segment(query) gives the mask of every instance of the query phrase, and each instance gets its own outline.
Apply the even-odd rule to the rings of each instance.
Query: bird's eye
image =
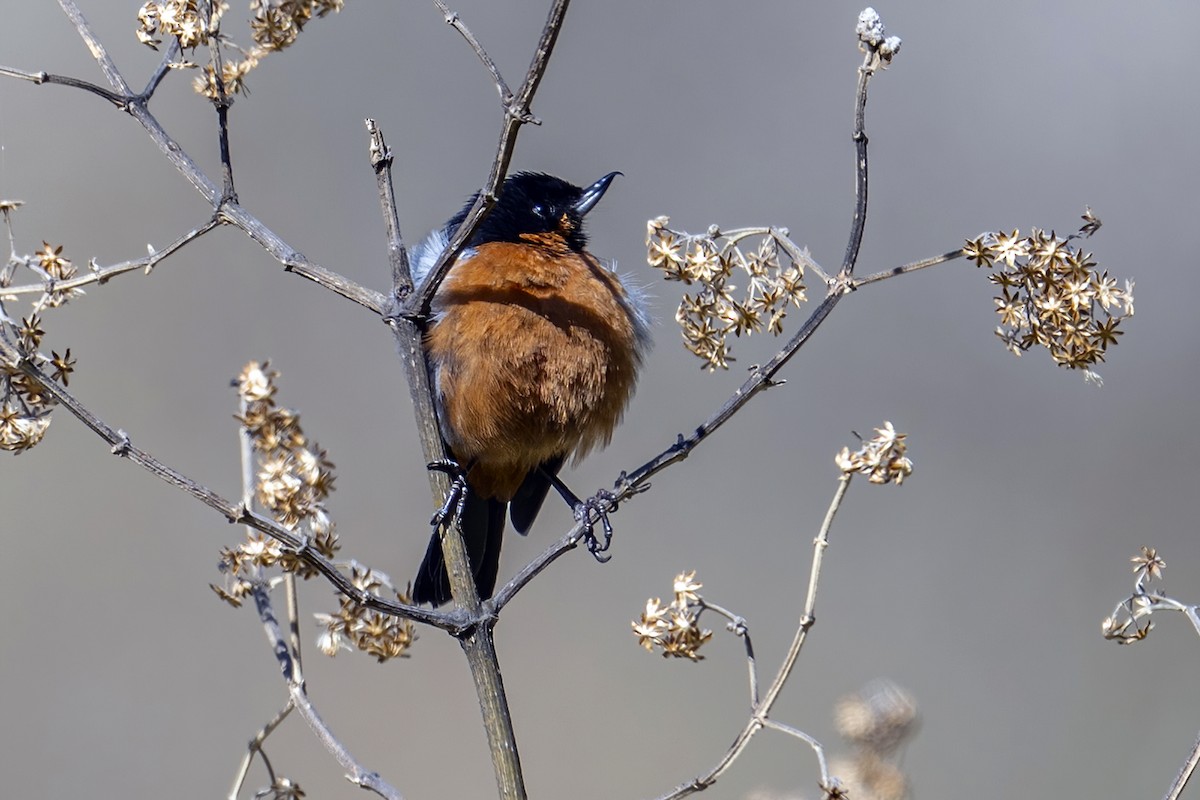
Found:
[[[539,217],[546,217],[546,210],[544,206],[540,204],[533,206],[532,210],[533,214]]]

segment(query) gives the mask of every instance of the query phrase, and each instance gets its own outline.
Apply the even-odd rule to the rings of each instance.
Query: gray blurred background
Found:
[[[1124,649],[1100,638],[1100,621],[1133,584],[1128,559],[1147,543],[1167,557],[1166,590],[1200,602],[1200,549],[1196,547],[1197,270],[1194,40],[1200,5],[1192,3],[914,1],[876,6],[904,47],[895,65],[873,81],[866,124],[871,140],[871,208],[860,268],[865,273],[952,249],[984,229],[1075,228],[1086,202],[1106,224],[1087,246],[1114,275],[1137,280],[1137,313],[1093,388],[1037,351],[1016,360],[993,337],[992,286],[964,261],[872,287],[849,298],[786,370],[787,386],[768,393],[619,514],[611,564],[572,552],[506,609],[497,635],[531,796],[655,797],[710,766],[745,721],[747,691],[740,643],[719,631],[702,664],[665,661],[638,649],[627,622],[683,568],[698,569],[707,597],[749,618],[765,677],[774,672],[799,615],[813,537],[835,485],[834,452],[886,418],[910,435],[916,475],[900,489],[855,483],[833,533],[814,632],[775,715],[839,747],[829,716],[837,697],[883,675],[915,693],[924,724],[903,761],[917,797],[1161,797],[1200,727],[1195,681],[1200,642],[1182,617],[1163,618],[1147,643]],[[784,225],[831,269],[843,253],[852,207],[856,2],[576,2],[533,108],[546,124],[523,130],[513,165],[587,182],[614,168],[626,173],[590,218],[594,250],[635,274],[657,299],[657,345],[614,443],[568,477],[581,494],[607,485],[704,419],[779,342],[738,340],[732,370],[709,376],[683,348],[671,318],[681,290],[644,264],[644,221],[668,213],[677,227]],[[0,458],[0,768],[6,797],[216,797],[225,793],[247,740],[284,702],[285,690],[252,610],[232,611],[210,593],[219,549],[240,535],[210,510],[110,454],[100,440],[60,410],[43,445],[22,456]],[[283,270],[240,232],[220,230],[163,263],[150,277],[129,274],[46,316],[46,349],[70,347],[80,362],[70,388],[98,414],[159,458],[230,497],[238,490],[235,398],[227,383],[247,359],[268,359],[282,372],[281,396],[339,466],[332,504],[346,554],[407,581],[427,544],[428,488],[392,338],[374,316]],[[313,24],[293,49],[265,60],[230,113],[240,199],[301,252],[363,284],[385,290],[389,268],[362,118],[377,118],[395,152],[400,219],[410,243],[450,215],[485,178],[501,116],[494,88],[475,57],[430,3],[350,3],[342,14]],[[80,266],[133,259],[204,221],[207,207],[131,119],[81,91],[0,79],[0,196],[27,201],[15,218],[20,252],[54,241]],[[381,666],[357,654],[326,660],[309,647],[306,670],[313,699],[351,750],[412,797],[494,797],[493,778],[467,669],[455,641],[428,630],[408,660]],[[55,2],[5,0],[0,18],[0,64],[104,80]],[[453,4],[516,86],[536,43],[548,2],[461,0]],[[712,795],[816,795],[812,754],[780,736],[762,736]],[[269,741],[274,763],[316,797],[360,797],[296,718]],[[162,87],[152,109],[189,152],[216,176],[215,115],[177,74]],[[159,56],[134,41],[136,1],[81,3],[131,83],[140,87]],[[501,574],[509,575],[569,525],[569,511],[551,503],[528,540],[509,535]],[[314,581],[303,594],[307,643],[317,634],[308,614],[336,607],[329,588]],[[224,29],[246,43],[245,2],[234,2]]]

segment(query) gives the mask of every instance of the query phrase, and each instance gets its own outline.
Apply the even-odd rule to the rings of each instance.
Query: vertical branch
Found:
[[[526,795],[511,716],[494,646],[492,617],[470,627],[460,638],[474,681],[488,738],[496,778],[502,797],[523,800]],[[387,315],[402,361],[410,391],[423,453],[427,462],[445,460],[447,456],[438,425],[423,345],[423,327],[414,319],[396,315]],[[412,288],[410,268],[397,217],[391,171],[393,157],[378,126],[373,120],[366,120],[370,138],[369,155],[376,174],[392,269],[394,302],[400,302]],[[449,514],[436,531],[443,544],[443,554],[455,602],[475,620],[482,619],[482,606],[475,588],[468,555],[457,523],[447,526],[454,516]],[[450,490],[449,476],[441,470],[428,470],[434,503],[439,505]]]
[[[828,544],[828,537],[835,515],[845,497],[852,475],[845,472],[839,480],[839,484],[819,531],[813,542],[814,551],[804,609],[791,645],[776,675],[762,699],[754,704],[750,718],[727,751],[707,773],[681,785],[658,800],[675,800],[706,789],[717,781],[741,755],[757,732],[765,727],[771,727],[802,739],[812,747],[817,755],[824,782],[829,780],[823,749],[812,737],[791,727],[775,723],[769,719],[769,714],[795,664],[808,632],[816,621],[813,612],[823,561],[823,553]]]
[[[414,403],[423,448],[429,461],[431,453],[444,453],[423,350],[418,322],[427,318],[434,293],[484,217],[494,205],[497,191],[507,172],[520,126],[533,120],[529,107],[543,76],[563,23],[569,0],[554,0],[529,68],[517,94],[507,104],[496,155],[486,185],[420,289],[412,294],[398,313],[390,315],[399,344]],[[494,615],[472,628],[460,641],[468,660],[480,704],[500,794],[507,800],[524,800],[526,794],[514,731],[493,640]],[[482,610],[475,588],[465,547],[456,525],[451,531],[439,530],[453,597],[457,605],[478,620]],[[447,497],[448,476],[431,470],[430,478],[435,497]],[[389,219],[388,224],[398,242],[399,230]],[[384,200],[385,218],[394,213],[388,211],[388,200]]]
[[[413,286],[407,251],[403,241],[399,223],[391,171],[394,161],[392,152],[386,144],[381,130],[375,120],[369,118],[364,121],[370,138],[369,155],[371,166],[375,172],[387,238],[389,262],[391,266],[394,299],[401,300],[411,292]]]
[[[760,713],[764,715],[768,712],[777,698],[793,669],[796,661],[806,639],[807,633],[815,622],[815,603],[825,550],[828,546],[828,535],[833,523],[835,516],[843,501],[853,475],[845,472],[839,480],[839,484],[818,534],[814,541],[814,550],[805,604],[796,634],[775,678],[769,687],[760,706]]]
[[[424,326],[417,320],[389,312],[384,318],[391,328],[402,363],[414,408],[419,438],[426,463],[448,460],[441,437],[423,346]],[[393,308],[411,294],[413,287],[410,266],[398,219],[392,174],[393,156],[385,141],[381,130],[374,120],[368,118],[365,122],[370,137],[369,156],[376,178],[385,229],[393,283],[392,302]],[[450,491],[450,480],[446,473],[438,470],[428,470],[433,502],[437,507]]]
[[[389,800],[402,800],[402,795],[376,772],[363,767],[335,735],[322,719],[309,699],[297,662],[292,656],[273,610],[267,590],[261,586],[254,588],[253,594],[264,631],[280,665],[283,676],[287,682],[290,698],[290,704],[304,719],[318,740],[347,772],[346,779]]]
[[[226,92],[223,58],[221,53],[219,37],[211,34],[208,41],[211,68],[213,73],[214,94],[213,101],[218,117],[219,154],[222,167],[222,178],[223,188],[219,203],[238,202],[234,184],[229,143],[228,114],[232,101]],[[204,23],[211,31],[215,0],[208,0]]]
[[[868,138],[865,132],[865,108],[867,97],[867,84],[873,72],[871,65],[875,57],[873,51],[868,51],[858,71],[853,137],[856,155],[856,202],[850,235],[842,266],[843,273],[847,275],[852,273],[857,261],[865,228],[868,198]]]

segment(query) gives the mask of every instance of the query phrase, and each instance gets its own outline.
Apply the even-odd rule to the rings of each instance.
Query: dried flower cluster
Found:
[[[278,375],[267,363],[249,362],[235,381],[243,410],[238,418],[253,445],[257,463],[255,499],[283,526],[303,533],[310,548],[331,561],[341,547],[324,503],[334,485],[333,467],[323,450],[310,443],[300,426],[298,412],[275,405]],[[417,637],[412,623],[366,608],[351,598],[342,596],[337,614],[315,614],[323,629],[317,647],[331,657],[341,649],[356,648],[382,661],[404,655]],[[222,550],[222,569],[226,576],[225,587],[212,587],[219,596],[236,606],[264,580],[264,571],[273,566],[307,579],[317,575],[316,570],[273,538],[250,530],[244,543]],[[365,593],[411,602],[407,595],[396,590],[388,576],[352,561],[339,567],[348,570],[352,585]]]
[[[374,657],[381,663],[396,657],[407,657],[407,652],[417,637],[412,621],[394,617],[368,609],[343,594],[338,614],[314,614],[324,630],[318,639],[318,650],[332,658],[341,650],[353,647]],[[356,587],[376,596],[391,595],[405,603],[411,602],[407,594],[396,590],[387,575],[351,562],[351,579]]]
[[[664,657],[687,658],[696,662],[704,658],[697,650],[712,638],[712,631],[699,627],[699,618],[705,607],[704,603],[698,591],[703,585],[695,580],[695,571],[678,574],[674,581],[674,600],[664,607],[659,597],[648,600],[640,621],[632,621],[633,632],[645,649],[652,652],[657,646]]]
[[[839,734],[854,746],[854,756],[833,761],[832,768],[844,783],[849,796],[858,800],[902,800],[909,796],[908,781],[896,759],[896,753],[915,733],[919,726],[919,717],[916,703],[910,694],[890,681],[877,679],[858,692],[842,697],[835,707],[834,718]]]
[[[694,235],[667,228],[669,218],[664,216],[648,221],[647,229],[648,264],[662,271],[666,280],[678,280],[697,287],[695,292],[684,296],[676,313],[687,349],[700,358],[708,370],[727,369],[730,357],[729,336],[749,335],[765,329],[776,335],[781,333],[789,305],[799,306],[807,300],[803,270],[812,262],[806,251],[797,248],[787,237],[786,231],[766,228],[747,229],[723,233],[714,226],[706,234]],[[736,271],[746,278],[746,289],[740,298],[734,296],[738,288],[730,281]],[[757,248],[743,250],[743,241],[759,239]]]
[[[206,65],[193,84],[197,92],[213,100],[220,100],[222,87],[226,97],[246,92],[245,77],[269,54],[283,50],[293,44],[309,21],[341,10],[345,0],[250,0],[251,35],[255,45],[248,50],[236,47],[220,33],[220,19],[229,6],[227,2],[214,3],[211,17],[205,20],[201,9],[208,6],[195,0],[165,0],[145,3],[139,11],[137,37],[143,43],[156,49],[164,38],[175,38],[184,50],[206,44],[213,38],[237,52],[239,57],[230,59],[221,65],[222,84],[218,87],[212,63]],[[176,68],[196,68],[196,64],[185,61],[170,65]]]
[[[868,69],[872,71],[881,68],[886,68],[900,49],[902,42],[899,36],[887,36],[885,28],[879,15],[873,8],[869,7],[860,12],[856,27],[860,51],[873,55]]]
[[[1160,592],[1150,591],[1149,585],[1162,579],[1165,562],[1155,548],[1143,546],[1140,553],[1131,558],[1135,575],[1135,587],[1133,593],[1118,605],[1113,614],[1102,620],[1102,633],[1106,639],[1114,640],[1121,644],[1131,644],[1145,639],[1154,626],[1149,616],[1156,610],[1166,609],[1183,611],[1190,610],[1186,605],[1173,600]]]
[[[41,314],[44,310],[59,307],[83,292],[77,288],[61,288],[60,283],[76,276],[76,267],[63,254],[63,246],[43,242],[43,249],[31,255],[20,256],[12,251],[0,271],[0,337],[11,357],[0,360],[0,450],[21,453],[37,445],[43,438],[51,422],[51,411],[56,403],[40,380],[21,371],[21,363],[26,362],[48,373],[53,381],[66,387],[76,364],[69,347],[61,354],[53,350],[49,356],[40,352],[45,331]],[[32,272],[43,288],[32,302],[30,311],[16,322],[6,306],[19,301],[19,295],[5,292],[13,283],[20,270]],[[0,200],[0,214],[12,240],[11,214],[22,205],[21,201]]]
[[[253,17],[250,23],[254,42],[265,51],[270,52],[282,50],[293,44],[306,24],[315,17],[322,18],[331,13],[341,12],[345,0],[251,0],[250,7]]]
[[[0,450],[20,453],[33,447],[42,440],[51,421],[51,411],[56,402],[48,393],[40,380],[23,372],[18,363],[0,363]],[[19,358],[40,367],[50,366],[51,380],[66,386],[76,363],[69,348],[61,355],[54,350],[48,358],[39,351],[44,331],[41,327],[41,319],[36,313],[14,326],[0,317],[0,336],[7,341],[15,341],[15,350]]]
[[[284,527],[295,528],[300,521],[308,521],[320,536],[320,530],[333,528],[323,503],[334,487],[333,465],[328,459],[325,451],[310,443],[300,427],[298,412],[280,407],[274,403],[278,373],[269,369],[269,364],[249,362],[238,377],[238,392],[244,403],[244,411],[238,418],[253,443],[258,458],[257,499]]]
[[[868,480],[872,483],[880,484],[895,483],[899,485],[912,473],[913,467],[911,460],[905,455],[907,448],[906,435],[897,433],[892,423],[885,421],[882,427],[875,429],[876,434],[873,438],[863,441],[861,446],[857,451],[851,452],[848,447],[843,448],[835,457],[836,464],[843,473],[849,475],[855,473],[869,475]]]
[[[984,234],[964,244],[964,254],[978,266],[1003,268],[989,273],[989,279],[1002,293],[994,298],[1001,323],[995,331],[1007,349],[1019,356],[1036,344],[1046,348],[1055,362],[1064,367],[1087,370],[1105,358],[1108,347],[1117,345],[1123,321],[1134,314],[1133,282],[1126,280],[1122,289],[1107,271],[1099,272],[1091,255],[1076,246],[1077,239],[1091,235],[1101,224],[1089,209],[1078,233],[1063,239],[1035,227],[1027,237],[1016,231]]]
[[[333,488],[334,479],[333,468],[324,451],[309,443],[299,424],[299,415],[293,410],[278,407],[274,401],[277,373],[269,369],[269,365],[250,361],[239,375],[236,383],[244,411],[238,418],[253,445],[257,460],[256,498],[280,524],[292,530],[303,529],[311,548],[331,560],[339,549],[338,535],[323,503]],[[263,570],[276,566],[307,579],[315,576],[317,571],[273,538],[250,530],[245,541],[222,552],[222,564],[227,576],[227,587],[212,587],[220,596],[236,605],[262,577]]]
[[[36,315],[47,309],[61,307],[71,300],[84,294],[84,289],[69,285],[78,275],[78,269],[72,261],[63,255],[64,246],[43,241],[41,250],[25,255],[10,253],[6,265],[0,269],[0,302],[17,302],[17,294],[6,294],[5,289],[13,284],[22,269],[32,273],[43,289],[31,304],[31,312]],[[20,201],[0,200],[0,214],[12,240],[12,212],[24,204]],[[98,268],[94,261],[89,261],[89,267],[94,273]]]
[[[205,11],[202,15],[200,0],[166,0],[162,2],[145,2],[137,12],[138,26],[136,34],[139,41],[156,50],[164,38],[175,38],[183,49],[191,49],[208,43],[210,37],[218,34],[221,16],[229,7],[227,2],[211,3],[211,15],[208,11],[210,3],[202,3]]]

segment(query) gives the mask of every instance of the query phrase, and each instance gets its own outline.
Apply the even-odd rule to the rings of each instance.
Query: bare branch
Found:
[[[382,316],[389,306],[385,296],[358,284],[313,262],[297,251],[236,202],[232,192],[231,172],[225,186],[229,193],[218,187],[168,133],[148,109],[149,93],[140,96],[132,94],[127,83],[92,31],[73,0],[60,0],[60,4],[97,60],[115,92],[100,89],[98,93],[136,118],[163,154],[222,216],[222,220],[240,228],[283,265],[286,271],[296,273]],[[36,83],[49,82],[44,73],[27,73],[4,68],[0,73],[30,80]],[[75,82],[69,83],[94,92],[100,88]],[[224,165],[228,166],[227,145],[222,155]],[[157,85],[153,77],[150,84]]]
[[[963,248],[959,249],[890,269],[872,274],[860,279],[855,279],[851,284],[854,289],[876,282],[941,264],[961,257],[965,254]]]
[[[284,266],[285,271],[292,272],[360,305],[381,316],[386,313],[389,304],[386,295],[363,286],[310,260],[267,227],[238,203],[227,203],[221,207],[220,213],[224,221],[232,223],[242,230]]]
[[[177,252],[188,244],[214,229],[220,224],[218,220],[211,220],[207,223],[185,234],[162,250],[156,250],[144,257],[119,263],[108,267],[94,269],[86,274],[66,280],[48,280],[39,284],[30,284],[3,289],[5,295],[37,294],[74,289],[95,283],[103,285],[113,277],[143,268],[147,274],[160,262]]]
[[[505,113],[496,153],[489,176],[467,216],[454,235],[421,286],[405,305],[402,313],[407,316],[427,317],[433,295],[450,267],[458,257],[485,217],[495,205],[497,194],[508,170],[520,128],[523,124],[535,121],[530,111],[530,105],[543,77],[563,23],[569,0],[554,0],[533,58],[520,89],[505,106]]]
[[[127,98],[132,95],[132,91],[100,41],[95,35],[86,19],[73,0],[59,0],[59,5],[70,20],[100,67],[112,89],[120,96]]]
[[[865,228],[868,197],[868,174],[867,151],[868,139],[865,132],[865,108],[867,97],[867,84],[874,71],[872,63],[877,59],[873,51],[868,51],[864,57],[864,61],[858,72],[858,85],[856,93],[853,137],[856,153],[856,204],[848,243],[842,266],[843,274],[851,275],[857,261]]]
[[[567,552],[575,548],[584,537],[589,525],[583,521],[578,521],[564,536],[548,547],[524,567],[511,579],[494,594],[492,599],[486,602],[485,606],[490,606],[494,613],[497,613],[514,598],[519,591],[552,563]],[[609,512],[616,510],[616,502],[606,509]],[[618,500],[625,498],[618,496]]]
[[[48,73],[44,71],[36,72],[29,72],[8,67],[0,66],[0,75],[29,81],[39,85],[44,84],[57,84],[80,89],[97,95],[108,101],[118,108],[125,109],[127,104],[127,97],[89,82],[65,76]]]
[[[671,465],[687,458],[689,454],[759,393],[778,384],[772,379],[817,329],[844,295],[846,290],[839,286],[831,290],[806,321],[781,350],[764,365],[755,367],[751,375],[714,414],[698,426],[688,438],[679,433],[676,442],[630,473],[623,472],[616,482],[610,497],[597,498],[607,512],[615,511],[620,503],[649,488],[649,479]],[[565,553],[578,545],[589,527],[583,522],[577,522],[564,536],[536,557],[495,593],[492,603],[498,612],[534,577]]]
[[[506,106],[511,102],[512,94],[495,63],[464,23],[460,19],[458,12],[450,10],[442,0],[435,0],[435,3],[444,16],[445,22],[455,28],[463,37],[472,48],[490,74],[495,83],[502,103]],[[533,124],[538,124],[535,120]]]
[[[294,707],[289,698],[288,703],[269,721],[259,730],[249,743],[235,776],[227,800],[237,800],[247,777],[255,755],[261,756],[273,782],[274,772],[262,748],[265,741],[273,732],[287,717]]]
[[[148,80],[139,97],[144,102],[148,102],[164,78],[171,70],[171,66],[180,54],[180,48],[177,40],[172,38],[158,66]]]
[[[508,99],[496,154],[489,176],[475,203],[421,287],[409,297],[397,314],[388,314],[399,343],[411,389],[424,451],[429,463],[439,459],[430,455],[444,451],[438,432],[418,323],[427,317],[434,292],[483,219],[495,204],[497,192],[507,172],[520,126],[534,120],[529,109],[560,32],[569,0],[554,0],[530,66],[518,94]],[[511,717],[492,636],[495,616],[488,616],[460,642],[466,654],[480,704],[500,795],[507,800],[524,800],[526,793]],[[439,532],[455,605],[477,620],[482,612],[469,567],[469,562],[458,524]],[[446,475],[432,470],[429,477],[435,496],[445,497],[449,487]],[[388,202],[383,200],[385,219],[389,218]]]
[[[233,171],[229,140],[228,115],[232,102],[226,91],[223,59],[218,36],[209,36],[208,43],[215,93],[213,102],[218,118],[218,134],[219,152],[222,169],[222,187],[221,203],[228,201],[237,203],[237,196],[233,176]],[[205,8],[204,23],[206,27],[210,25],[213,3],[209,3]]]
[[[817,759],[822,779],[820,784],[827,787],[830,783],[830,776],[823,746],[813,737],[805,732],[788,725],[766,718],[763,722],[764,727],[778,731],[802,740],[810,746]]]
[[[1164,800],[1178,800],[1193,774],[1200,764],[1200,737],[1193,746],[1186,762],[1175,779],[1167,794],[1164,796]]]
[[[164,481],[182,490],[220,513],[231,523],[247,525],[278,540],[301,560],[325,576],[337,590],[367,608],[429,624],[458,635],[473,625],[462,613],[441,612],[387,600],[359,589],[338,570],[337,566],[309,547],[305,539],[271,520],[253,512],[240,503],[234,503],[158,460],[148,453],[133,445],[127,433],[113,428],[93,414],[72,395],[0,337],[0,360],[37,381],[41,389],[110,445],[113,454],[127,459]]]
[[[268,593],[264,587],[258,586],[254,591],[256,606],[268,640],[279,663],[290,694],[291,704],[304,719],[321,743],[348,772],[346,779],[389,800],[402,800],[402,794],[374,771],[368,770],[355,759],[322,719],[308,697],[296,660],[292,656],[278,622],[275,617]]]
[[[364,121],[370,138],[369,149],[370,163],[376,174],[378,190],[388,243],[388,255],[392,270],[393,298],[402,301],[412,291],[413,285],[407,251],[401,234],[396,205],[392,175],[393,155],[386,143],[381,130],[375,120],[369,118]]]
[[[749,720],[726,752],[709,772],[677,787],[674,791],[661,797],[660,800],[676,800],[707,788],[715,783],[741,755],[757,731],[765,727],[774,727],[806,740],[815,749],[821,769],[823,785],[828,785],[829,780],[823,751],[813,738],[787,726],[773,725],[767,717],[793,669],[808,632],[815,622],[814,610],[824,551],[828,544],[828,536],[834,518],[845,496],[853,474],[843,474],[819,532],[814,541],[814,551],[804,609],[791,645],[775,677],[761,701],[754,705]]]
[[[752,707],[757,705],[759,701],[758,680],[754,651],[747,622],[743,617],[736,615],[724,608],[701,598],[703,608],[713,611],[728,620],[727,629],[743,640],[748,662],[749,682]]]

